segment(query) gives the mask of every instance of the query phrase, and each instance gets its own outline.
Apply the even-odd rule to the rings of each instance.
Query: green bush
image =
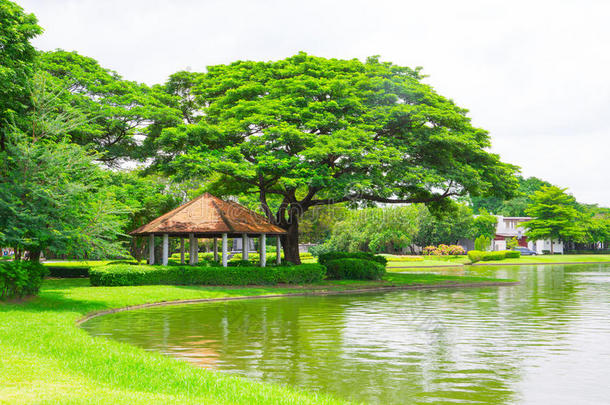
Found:
[[[509,251],[491,251],[489,252],[485,251],[481,251],[473,250],[468,252],[468,256],[470,260],[474,263],[480,261],[489,261],[502,260],[506,258]],[[518,253],[520,252],[515,252]]]
[[[326,273],[325,267],[317,264],[308,264],[293,266],[273,266],[264,268],[252,266],[227,267],[177,266],[152,266],[148,265],[132,266],[123,264],[92,268],[90,272],[90,281],[92,286],[121,286],[166,284],[171,285],[272,285],[280,283],[297,284],[312,283],[322,281]]]
[[[47,266],[49,277],[64,278],[69,278],[88,277],[91,266],[83,265],[81,266]]]
[[[371,260],[355,258],[343,258],[326,261],[327,273],[327,278],[332,279],[372,280],[380,280],[386,272],[385,265]]]
[[[505,252],[505,257],[508,258],[520,258],[521,256],[521,252],[512,250],[510,250]]]
[[[328,262],[332,260],[352,258],[357,259],[367,260],[376,262],[384,266],[388,263],[386,257],[368,252],[327,252],[319,255],[318,259],[318,263],[326,266]]]
[[[229,267],[252,267],[252,263],[248,260],[232,260],[227,263]]]
[[[0,262],[0,299],[15,298],[20,298],[29,295],[34,295],[38,293],[43,279],[47,272],[47,270],[42,264],[25,261],[11,262]]]

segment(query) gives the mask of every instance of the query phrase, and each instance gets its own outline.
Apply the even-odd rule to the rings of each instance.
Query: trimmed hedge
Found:
[[[86,266],[46,266],[49,271],[48,273],[50,277],[63,278],[69,278],[88,277],[91,266]]]
[[[21,260],[16,262],[0,262],[0,299],[19,298],[29,295],[34,295],[38,293],[44,277],[48,271],[42,264]]]
[[[482,251],[472,250],[468,252],[469,259],[474,263],[480,261],[487,261],[502,260],[506,258],[518,258],[521,256],[519,251]]]
[[[520,251],[510,250],[511,251],[506,251],[505,257],[508,258],[519,258],[521,257],[521,253]]]
[[[294,266],[256,267],[252,266],[228,267],[174,266],[158,266],[142,265],[138,266],[124,265],[110,265],[90,269],[90,281],[92,286],[114,286],[157,285],[161,284],[172,285],[272,285],[281,283],[296,284],[315,283],[323,280],[326,274],[326,268],[318,264],[305,264]]]
[[[341,259],[358,259],[371,261],[376,262],[384,266],[388,263],[386,257],[368,252],[329,252],[320,254],[318,258],[318,263],[324,265],[331,261]]]
[[[327,272],[327,278],[332,279],[370,280],[380,280],[386,273],[385,265],[371,260],[352,258],[343,258],[328,261],[326,264]]]

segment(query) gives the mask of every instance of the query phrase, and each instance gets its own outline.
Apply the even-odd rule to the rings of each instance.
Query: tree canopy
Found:
[[[253,194],[259,197],[260,209],[273,221],[289,232],[283,240],[286,258],[297,262],[298,222],[302,213],[315,206],[342,202],[361,203],[424,203],[440,207],[448,197],[470,194],[508,195],[516,188],[515,167],[501,162],[498,156],[485,150],[490,146],[487,132],[472,125],[464,110],[423,83],[421,71],[370,58],[366,61],[327,59],[301,53],[287,59],[273,62],[238,62],[228,65],[211,66],[206,73],[200,76],[192,90],[198,105],[202,105],[200,121],[165,129],[156,142],[160,151],[156,159],[156,166],[179,179],[212,177],[209,190],[221,194]]]
[[[123,160],[141,157],[144,151],[140,146],[150,131],[157,131],[166,126],[175,126],[182,122],[179,97],[166,92],[159,86],[151,88],[143,84],[123,79],[119,74],[103,67],[94,59],[71,52],[58,50],[41,53],[38,61],[40,69],[49,73],[52,85],[66,90],[58,94],[58,109],[79,111],[87,120],[69,131],[71,141],[99,152],[98,159],[110,166],[116,166]]]
[[[474,212],[478,213],[483,211],[498,215],[509,216],[526,216],[525,210],[531,202],[532,194],[545,186],[552,186],[549,182],[533,177],[525,178],[518,175],[518,188],[514,197],[507,199],[491,196],[475,196],[471,197],[472,204]]]
[[[522,225],[527,228],[527,237],[532,240],[547,239],[551,239],[551,241],[558,241],[581,240],[584,236],[584,229],[580,225],[578,220],[582,218],[581,214],[578,210],[578,206],[574,197],[566,193],[567,189],[563,189],[555,186],[544,186],[532,196],[532,202],[526,210],[526,214],[534,218]],[[553,243],[551,243],[551,253],[553,253]]]
[[[36,17],[32,14],[26,14],[21,7],[10,1],[0,0],[0,150],[4,149],[7,136],[14,124],[19,124],[24,114],[30,106],[28,83],[34,72],[34,61],[36,57],[36,51],[29,41],[42,32],[42,28],[38,26]]]

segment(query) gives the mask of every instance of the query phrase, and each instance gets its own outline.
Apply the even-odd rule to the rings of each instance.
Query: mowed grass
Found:
[[[499,261],[484,261],[476,263],[478,264],[530,264],[528,263],[537,264],[543,264],[576,263],[581,262],[585,263],[598,262],[610,262],[610,255],[569,255],[547,255],[525,256],[513,259],[506,259]]]
[[[523,264],[551,264],[574,263],[610,262],[610,255],[538,255],[534,256],[523,256],[519,258],[498,260],[494,261],[481,261],[476,263],[476,265],[500,265]],[[421,261],[411,262],[389,261],[387,267],[387,272],[400,272],[410,268],[415,269],[429,267],[459,267],[471,263],[467,256],[462,256],[457,258],[452,258],[441,260],[429,258],[425,258]]]
[[[292,293],[325,290],[343,290],[381,286],[471,283],[501,280],[479,277],[461,277],[424,274],[389,274],[385,280],[376,282],[356,281],[326,282],[315,285],[295,287],[250,287],[236,288],[180,286],[90,287],[87,279],[45,279],[40,296],[20,303],[0,303],[0,403],[15,404],[47,403],[52,404],[170,404],[338,404],[344,402],[321,393],[305,392],[289,387],[263,383],[198,368],[187,363],[102,337],[92,337],[76,325],[76,321],[88,314],[96,311],[154,302]]]

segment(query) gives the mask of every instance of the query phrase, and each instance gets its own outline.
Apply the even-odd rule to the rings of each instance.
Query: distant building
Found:
[[[507,241],[513,238],[517,239],[519,246],[523,246],[535,251],[539,254],[547,253],[545,251],[551,251],[551,240],[540,240],[532,241],[527,239],[527,230],[521,224],[532,219],[531,217],[512,217],[496,216],[498,220],[496,228],[496,233],[491,245],[492,250],[507,250]],[[563,253],[564,247],[563,242],[557,241],[553,241],[553,249],[554,253]]]

